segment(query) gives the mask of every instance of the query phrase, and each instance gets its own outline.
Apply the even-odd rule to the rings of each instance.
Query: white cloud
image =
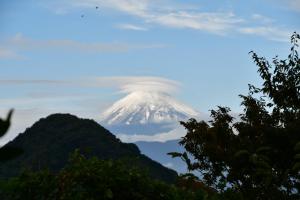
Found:
[[[290,0],[290,4],[292,8],[298,11],[300,11],[300,0]]]
[[[265,3],[274,5],[275,4],[276,4],[282,8],[287,9],[293,11],[300,12],[300,0],[264,0],[265,2]]]
[[[286,31],[286,30],[271,26],[258,26],[254,27],[248,27],[240,28],[239,31],[244,34],[253,35],[255,35],[267,38],[267,39],[281,42],[285,42],[289,41],[289,38],[292,32],[293,31]]]
[[[255,20],[261,23],[269,24],[274,22],[274,19],[272,19],[263,15],[255,13],[256,14],[252,14],[251,18],[254,20]]]
[[[60,80],[47,80],[37,79],[33,80],[19,79],[0,79],[0,85],[17,85],[34,84],[42,85],[44,84],[48,85],[53,84],[58,84],[62,85],[63,84],[67,84],[68,82]]]
[[[186,135],[186,131],[183,126],[179,126],[176,128],[168,132],[155,134],[156,135],[148,135],[136,134],[132,135],[124,134],[117,134],[116,136],[123,142],[135,142],[139,141],[156,142],[166,142],[166,141],[178,139]]]
[[[120,29],[128,30],[141,31],[147,31],[148,29],[143,27],[131,24],[119,24],[117,27]]]
[[[19,33],[5,41],[2,41],[2,45],[8,47],[7,50],[0,48],[0,57],[7,57],[16,57],[17,55],[12,53],[14,52],[8,49],[25,50],[29,51],[36,50],[42,51],[49,50],[61,51],[72,52],[91,53],[112,52],[126,52],[134,50],[146,49],[157,48],[163,48],[166,46],[162,44],[131,44],[118,42],[106,43],[97,42],[91,43],[65,39],[53,40],[37,40],[25,37],[20,33]]]
[[[99,85],[99,86],[107,84],[111,84],[118,88],[121,92],[125,93],[129,93],[142,90],[143,91],[151,91],[164,92],[169,93],[176,92],[178,88],[180,85],[178,82],[168,79],[160,77],[135,76],[134,76],[125,76],[121,77],[103,77],[95,78],[95,84]]]
[[[233,27],[244,21],[238,18],[231,12],[227,13],[212,13],[214,12],[209,13],[205,12],[201,13],[194,13],[181,11],[179,12],[173,12],[166,14],[158,16],[153,17],[152,19],[147,19],[150,21],[155,22],[161,25],[176,28],[186,28],[205,31],[217,34],[221,34],[221,35],[225,34],[229,31],[231,31]]]
[[[179,4],[171,1],[153,0],[112,0],[108,1],[102,0],[77,0],[75,1],[70,1],[70,5],[77,7],[81,7],[94,8],[96,5],[103,9],[118,11],[122,13],[135,16],[142,20],[146,24],[154,24],[166,27],[181,29],[190,29],[207,32],[220,35],[233,34],[244,34],[248,35],[250,34],[276,41],[287,41],[292,32],[283,27],[272,24],[275,20],[266,16],[256,13],[253,14],[247,18],[243,18],[235,15],[233,11],[215,11],[205,12],[200,10],[199,6],[194,5],[191,10],[191,5],[185,4]],[[289,6],[300,11],[300,0],[285,0]],[[140,30],[141,27],[127,26],[122,27],[124,28]]]
[[[300,12],[300,0],[285,0],[281,2],[283,3],[289,7],[290,9],[295,11]]]
[[[11,50],[6,48],[0,47],[0,59],[24,59],[24,57],[20,55],[19,55],[15,52]]]
[[[232,30],[232,27],[244,21],[237,17],[231,12],[210,12],[190,11],[186,5],[178,6],[180,5],[174,6],[166,1],[154,0],[112,0],[108,1],[96,0],[78,0],[76,1],[72,1],[71,5],[76,6],[93,8],[98,5],[103,9],[110,9],[115,10],[131,15],[136,16],[144,20],[144,23],[152,23],[168,27],[177,28],[185,28],[205,31],[217,34],[224,34],[227,32]]]
[[[176,82],[176,81],[160,77],[148,76],[113,76],[111,77],[88,77],[73,79],[66,80],[34,79],[0,79],[0,85],[42,85],[46,86],[50,85],[59,86],[63,86],[67,87],[74,86],[80,87],[109,88],[119,89],[118,90],[123,93],[129,93],[135,91],[154,91],[161,92],[172,93],[177,91],[181,83]]]
[[[164,166],[170,168],[174,168],[174,164],[170,162],[163,164]]]

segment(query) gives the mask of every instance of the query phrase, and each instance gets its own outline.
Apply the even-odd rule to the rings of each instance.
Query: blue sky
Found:
[[[43,0],[39,1],[29,0],[20,1],[14,0],[0,0],[0,110],[3,116],[11,106],[16,109],[14,125],[8,137],[12,138],[15,133],[30,125],[39,118],[54,112],[70,112],[78,115],[97,119],[105,108],[125,94],[120,91],[122,84],[133,83],[136,77],[149,78],[159,82],[168,80],[176,82],[176,92],[172,94],[198,111],[205,113],[219,105],[230,106],[235,113],[240,111],[238,94],[246,94],[248,82],[259,85],[260,81],[253,63],[248,52],[252,50],[270,59],[276,55],[286,59],[290,47],[289,38],[293,31],[300,31],[300,0],[257,0],[249,1],[227,0],[222,1],[212,0],[110,0]]]

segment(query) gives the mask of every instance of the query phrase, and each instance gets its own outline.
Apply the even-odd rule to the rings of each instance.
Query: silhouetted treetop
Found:
[[[210,186],[225,194],[236,194],[243,199],[299,199],[300,185],[300,61],[298,55],[298,43],[300,36],[295,32],[291,38],[292,47],[287,59],[281,60],[276,56],[271,63],[263,57],[258,56],[255,52],[251,51],[250,53],[254,62],[258,68],[258,72],[264,83],[259,87],[253,85],[249,85],[249,93],[246,95],[241,95],[243,111],[240,116],[240,121],[233,123],[233,118],[230,113],[230,109],[226,107],[220,107],[216,110],[211,110],[211,115],[212,119],[209,123],[192,119],[186,122],[180,122],[187,129],[187,134],[181,139],[180,143],[185,148],[186,152],[180,153],[174,152],[170,154],[174,157],[181,157],[186,163],[189,170],[194,171],[199,171],[203,176],[203,181]]]

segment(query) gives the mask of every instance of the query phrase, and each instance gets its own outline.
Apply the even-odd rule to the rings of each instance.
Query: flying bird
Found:
[[[97,9],[100,7],[96,6],[96,10]]]
[[[82,14],[81,17],[82,18],[85,16]]]
[[[4,135],[7,131],[10,126],[10,120],[13,113],[13,109],[11,109],[8,114],[5,120],[1,119],[0,120],[0,137],[4,136]]]

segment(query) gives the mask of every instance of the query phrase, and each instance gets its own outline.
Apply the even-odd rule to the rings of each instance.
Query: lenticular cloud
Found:
[[[122,77],[101,77],[95,78],[92,84],[97,87],[113,87],[119,90],[120,92],[125,93],[130,93],[139,91],[150,92],[163,92],[161,93],[171,94],[177,91],[180,85],[178,82],[171,80],[159,77],[133,76],[124,76]]]

